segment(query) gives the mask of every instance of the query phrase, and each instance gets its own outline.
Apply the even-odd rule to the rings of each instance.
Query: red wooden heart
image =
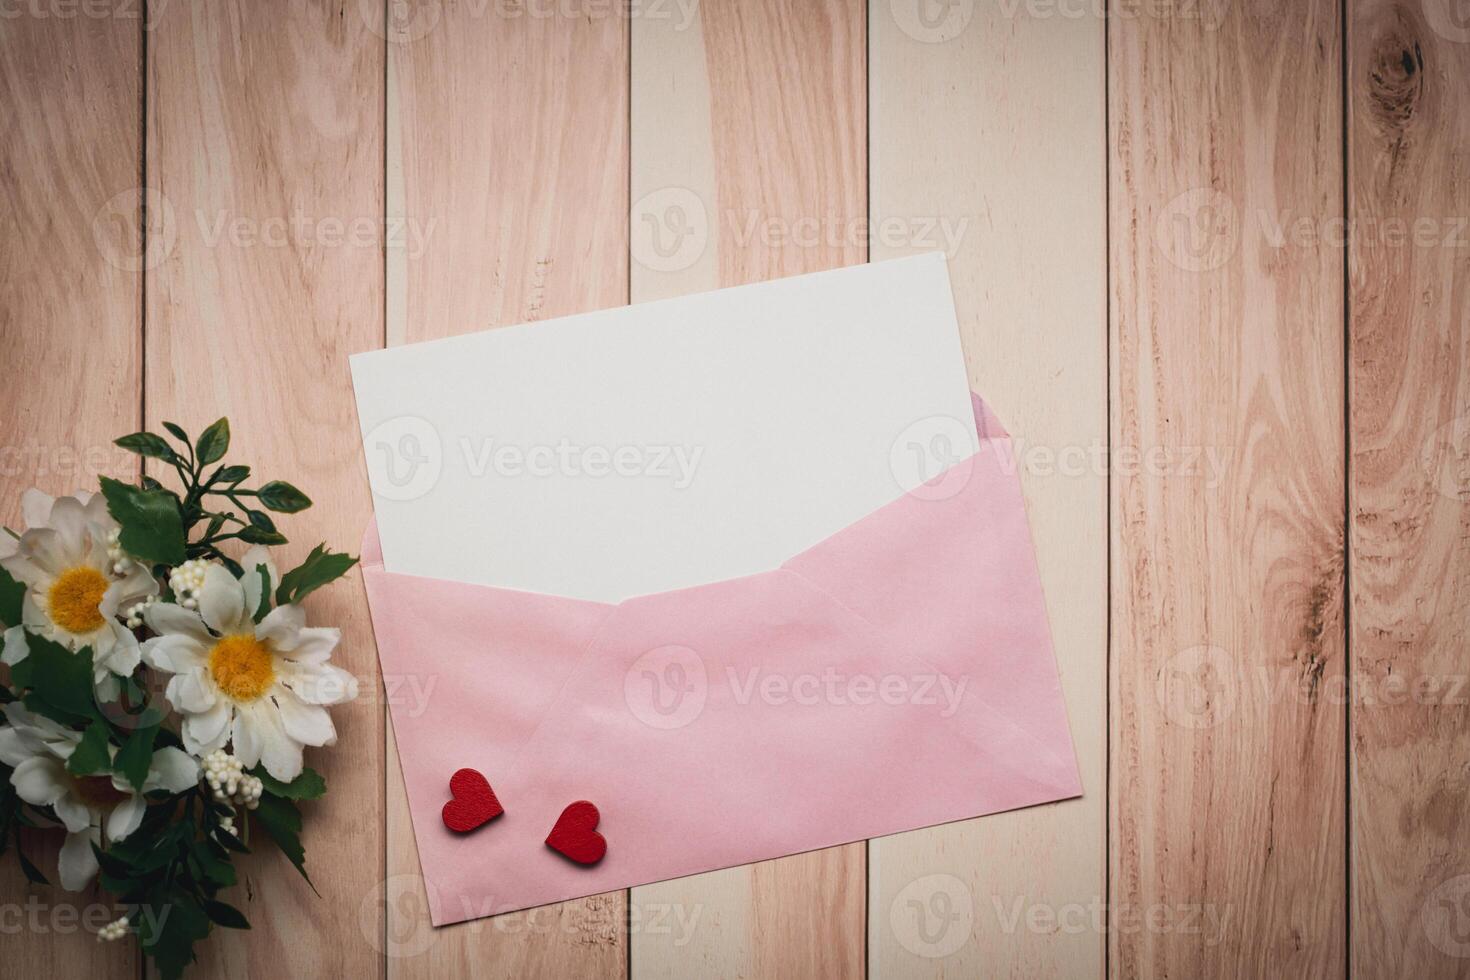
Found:
[[[462,833],[473,830],[503,813],[504,809],[487,780],[482,774],[472,768],[461,768],[450,779],[450,791],[453,798],[444,804],[442,815],[443,822],[449,829]]]
[[[547,845],[576,863],[587,865],[595,864],[605,856],[607,845],[605,839],[595,830],[600,820],[600,814],[595,805],[587,801],[578,801],[566,806],[546,840]]]

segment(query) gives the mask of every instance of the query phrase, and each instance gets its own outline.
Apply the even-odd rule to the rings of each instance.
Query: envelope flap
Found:
[[[510,766],[589,647],[612,608],[599,604],[389,573],[378,562],[364,562],[363,575],[393,728],[417,839],[421,846],[427,835],[442,830],[432,806],[426,811],[424,801],[442,800],[449,774],[466,767],[497,773]],[[426,873],[436,865],[420,850]]]
[[[1050,783],[1051,767],[1035,765],[1035,747],[983,704],[1004,697],[1005,677],[993,672],[948,677],[918,656],[891,647],[865,622],[795,573],[784,570],[626,603],[614,613],[512,767],[494,780],[508,811],[493,833],[466,840],[432,827],[423,844],[437,859],[433,920],[443,923],[930,825],[1072,795],[1075,782]],[[539,842],[567,802],[591,799],[600,808],[608,855],[596,868],[581,868],[547,855]]]
[[[1005,679],[1004,697],[995,699],[989,710],[1004,718],[1019,738],[1029,738],[1040,748],[1055,780],[1076,780],[1076,769],[1030,530],[1009,437],[984,402],[975,396],[981,451],[868,519],[856,523],[787,562],[784,567],[806,578],[873,626],[891,648],[915,651],[941,669],[958,676],[980,669]]]

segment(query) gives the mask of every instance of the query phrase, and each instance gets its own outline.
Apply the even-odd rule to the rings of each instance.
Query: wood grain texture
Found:
[[[280,524],[292,541],[278,561],[287,569],[321,539],[355,554],[370,508],[355,425],[346,356],[382,345],[382,168],[383,44],[353,11],[332,3],[276,4],[268,14],[249,3],[172,4],[160,11],[149,40],[146,169],[172,217],[172,245],[147,272],[147,420],[175,420],[196,432],[219,414],[232,418],[231,459],[250,464],[259,478],[289,478],[316,500],[313,509]],[[360,678],[360,700],[332,710],[340,741],[334,748],[307,752],[331,785],[327,800],[305,808],[304,844],[318,898],[278,852],[264,848],[245,862],[242,886],[232,895],[254,924],[251,932],[216,930],[196,969],[202,975],[380,976],[383,972],[383,714],[376,659],[360,577],[355,572],[307,601],[309,622],[341,626],[343,639],[333,659]]]
[[[631,215],[629,228],[634,302],[854,264],[868,257],[860,222],[866,217],[865,16],[861,0],[709,0],[665,8],[669,15],[636,17],[632,22]],[[864,845],[856,844],[632,890],[630,940],[634,977],[856,977],[864,974]],[[666,927],[650,927],[657,915]]]
[[[1344,668],[1344,403],[1342,250],[1294,229],[1328,229],[1342,222],[1340,11],[1333,2],[1238,2],[1143,9],[1110,20],[1112,475],[1111,969],[1128,977],[1343,976],[1345,965],[1345,707],[1339,696]]]
[[[992,0],[975,4],[972,17],[951,6],[952,19],[929,24],[907,16],[920,7],[875,0],[870,7],[871,203],[874,260],[920,251],[946,249],[972,384],[1012,431],[1084,788],[1084,798],[870,842],[869,954],[874,976],[1103,976],[1106,942],[1096,910],[1105,902],[1107,674],[1107,479],[1102,454],[1107,442],[1106,163],[1103,18],[1042,16]]]
[[[0,420],[0,515],[14,523],[25,486],[64,493],[138,471],[109,441],[145,421],[199,425],[229,413],[241,462],[300,484],[318,505],[285,525],[293,559],[321,538],[354,552],[369,510],[346,364],[351,351],[946,247],[974,382],[1020,439],[1021,471],[1087,795],[1084,799],[432,930],[357,576],[311,599],[311,621],[343,626],[342,662],[364,681],[361,702],[336,712],[339,746],[310,754],[333,790],[306,818],[309,865],[320,899],[269,849],[244,863],[248,883],[233,893],[256,929],[215,933],[194,975],[609,977],[718,977],[1081,976],[1156,977],[1470,977],[1467,628],[1470,606],[1470,31],[1457,0],[1349,0],[1344,94],[1340,6],[1327,0],[1112,4],[1106,57],[1094,8],[1019,1],[706,0],[640,7],[425,0],[250,5],[238,0],[154,3],[146,39],[140,6],[119,2],[103,16],[42,16],[25,4],[0,17],[0,347],[12,375]],[[8,855],[0,867],[0,974],[136,977],[137,947],[92,942],[102,896],[26,886]],[[968,931],[952,951],[939,921],[938,891],[970,901]],[[52,871],[59,837],[40,835],[31,854]]]
[[[1470,25],[1461,5],[1433,0],[1418,5],[1360,0],[1349,5],[1349,98],[1351,401],[1352,664],[1352,970],[1360,977],[1470,977],[1470,831],[1466,777],[1470,760],[1470,695],[1465,652],[1470,641],[1470,114]]]
[[[0,20],[0,192],[0,359],[8,368],[8,382],[0,390],[0,521],[19,531],[21,494],[33,486],[55,495],[95,490],[99,474],[136,479],[136,458],[112,448],[110,440],[135,428],[140,420],[141,257],[140,160],[141,21],[136,17],[48,18],[21,14]],[[123,978],[137,975],[139,956],[130,946],[98,944],[91,933],[120,914],[95,887],[79,894],[27,883],[12,853],[0,859],[0,960],[7,975]],[[54,884],[61,833],[50,831],[25,835],[26,853]]]
[[[403,6],[389,26],[389,214],[406,222],[408,247],[389,254],[389,344],[409,342],[621,305],[627,302],[627,21],[604,8],[602,16],[568,16],[549,6],[421,3]],[[427,906],[396,750],[390,743],[388,784],[389,972],[393,977],[622,977],[626,966],[624,891],[434,930],[428,925]]]

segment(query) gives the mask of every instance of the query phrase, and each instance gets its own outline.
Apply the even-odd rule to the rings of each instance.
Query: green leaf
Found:
[[[268,567],[263,564],[257,564],[254,570],[248,570],[246,574],[254,574],[259,576],[261,583],[260,598],[257,609],[253,611],[252,620],[258,624],[269,612],[271,607],[270,578]]]
[[[123,879],[134,877],[137,872],[135,865],[116,848],[110,851],[104,851],[94,843],[91,847],[100,869],[106,874],[114,878]]]
[[[206,528],[204,538],[211,538],[222,529],[226,521],[225,515],[216,514],[212,516]]]
[[[154,742],[158,731],[157,725],[135,729],[119,751],[114,761],[114,767],[135,789],[142,791],[152,760]]]
[[[49,879],[28,859],[17,842],[16,852],[23,874],[31,884],[50,885]]]
[[[250,524],[267,532],[274,532],[277,530],[275,524],[268,514],[262,511],[251,509],[247,509],[246,513],[249,520]]]
[[[228,904],[220,901],[206,900],[203,907],[210,920],[223,927],[234,929],[247,930],[251,928],[249,922],[239,910]]]
[[[83,776],[109,771],[111,767],[111,759],[109,751],[109,731],[105,722],[99,720],[93,722],[85,731],[81,740],[66,762],[66,770],[73,775]]]
[[[159,459],[172,463],[179,459],[178,455],[165,439],[153,433],[143,431],[124,436],[113,441],[115,445],[145,457]]]
[[[110,515],[121,525],[119,543],[125,551],[145,561],[173,565],[181,564],[186,558],[185,534],[176,498],[163,490],[147,491],[104,476],[100,480]]]
[[[86,715],[77,714],[58,708],[42,697],[30,692],[23,696],[21,700],[24,706],[33,713],[49,719],[65,727],[83,726],[89,724],[93,719]]]
[[[103,870],[113,877],[127,879],[146,875],[163,868],[171,862],[177,853],[176,844],[166,835],[160,835],[155,827],[136,831],[124,841],[113,843],[106,852],[97,851],[99,863]]]
[[[29,657],[22,664],[29,664],[29,685],[42,701],[73,716],[92,718],[95,714],[93,691],[93,655],[89,646],[74,653],[59,644],[34,634],[28,634]]]
[[[283,575],[276,594],[277,605],[281,605],[300,601],[313,591],[345,574],[357,561],[357,557],[328,551],[323,543],[317,546],[299,566]]]
[[[261,487],[257,492],[257,497],[263,505],[272,510],[283,513],[295,513],[312,506],[312,501],[303,492],[285,481],[274,480]]]
[[[187,446],[190,442],[189,436],[180,426],[173,422],[165,421],[161,425],[172,435]]]
[[[219,467],[207,482],[212,485],[217,483],[231,485],[236,484],[248,477],[251,471],[249,466],[236,464]]]
[[[22,619],[22,604],[26,588],[24,584],[16,580],[4,569],[0,567],[0,623],[9,626],[21,625]]]
[[[228,419],[223,417],[212,424],[200,435],[195,448],[198,455],[198,461],[202,465],[216,462],[224,456],[230,444],[230,431]]]
[[[325,795],[327,788],[325,780],[321,775],[309,767],[304,767],[302,773],[289,783],[284,783],[269,774],[263,766],[257,766],[249,771],[251,775],[261,780],[264,790],[279,797],[292,800],[318,799]]]
[[[278,545],[287,543],[286,537],[278,532],[265,530],[250,524],[238,532],[239,539],[249,544]]]
[[[145,953],[151,957],[164,980],[178,980],[187,966],[195,960],[194,944],[207,937],[210,929],[209,918],[197,899],[180,887],[174,885],[162,894],[162,900],[140,905],[134,919],[140,930],[140,942]]]
[[[215,828],[213,839],[231,852],[250,854],[249,848],[235,835],[221,829]]]
[[[237,876],[229,858],[229,851],[219,844],[206,838],[195,841],[191,848],[191,854],[200,867],[203,877],[216,887],[228,887],[236,884]]]
[[[315,892],[315,887],[305,869],[305,851],[300,841],[301,817],[298,809],[291,801],[271,795],[262,795],[257,808],[253,812],[257,821]]]

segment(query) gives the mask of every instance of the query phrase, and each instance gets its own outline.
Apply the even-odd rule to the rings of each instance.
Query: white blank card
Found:
[[[934,253],[358,354],[350,360],[386,570],[607,602],[766,571],[913,488],[976,449],[974,419],[945,258]]]

